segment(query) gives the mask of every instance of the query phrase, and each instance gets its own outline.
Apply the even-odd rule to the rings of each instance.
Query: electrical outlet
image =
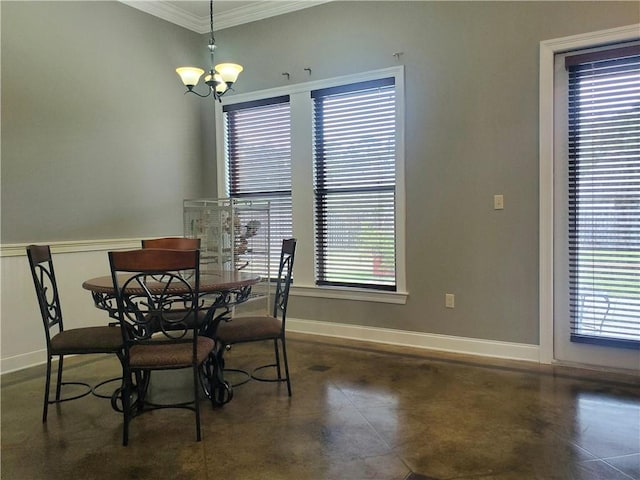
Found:
[[[494,208],[495,210],[499,210],[504,209],[504,196],[501,194],[496,194],[498,195],[494,195]]]
[[[455,295],[453,294],[448,293],[446,294],[445,295],[445,307],[448,308],[454,308],[455,306]]]

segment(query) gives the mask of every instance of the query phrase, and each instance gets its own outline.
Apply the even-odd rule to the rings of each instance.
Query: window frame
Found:
[[[405,219],[405,153],[404,66],[398,66],[366,72],[301,83],[240,94],[225,96],[222,102],[215,105],[217,169],[218,196],[227,196],[226,178],[225,143],[223,106],[285,95],[289,95],[291,108],[293,234],[298,240],[298,249],[296,253],[296,281],[290,293],[298,296],[353,300],[399,304],[404,304],[408,295],[406,290]],[[396,292],[351,287],[315,286],[315,254],[313,175],[313,101],[310,91],[366,81],[394,76],[396,88],[396,199],[395,209],[396,229]]]
[[[395,204],[396,158],[395,77],[387,77],[382,79],[311,91],[314,108],[314,181],[316,260],[316,285],[396,291],[395,238],[395,211],[389,211],[387,207]],[[360,223],[365,217],[367,224],[374,222],[380,230],[365,250],[382,251],[389,240],[393,243],[392,278],[367,272],[371,259],[364,260],[356,251],[364,245],[361,240],[352,244],[350,235],[359,235],[370,227]],[[351,225],[355,230],[334,231],[334,226],[340,224]],[[365,174],[384,158],[374,178]],[[393,128],[384,133],[378,129],[387,129],[392,124]],[[366,155],[356,151],[366,147]],[[351,148],[345,149],[345,142],[349,142]],[[371,135],[380,135],[375,140]],[[354,169],[360,173],[354,176]]]
[[[634,40],[638,38],[639,23],[615,28],[541,41],[539,52],[539,201],[539,362],[548,364],[565,362],[558,359],[556,352],[554,326],[554,306],[557,286],[554,280],[554,265],[559,259],[555,258],[554,247],[556,210],[555,185],[558,180],[555,176],[555,121],[554,117],[555,97],[555,76],[554,63],[556,54],[587,48],[591,48],[609,44]],[[623,358],[613,358],[609,350],[591,351],[592,357],[590,363],[601,367],[626,369],[631,362],[635,361],[635,357],[630,359],[628,354],[632,350],[627,350]]]
[[[232,167],[225,178],[227,196],[246,201],[259,199],[269,201],[271,206],[269,226],[271,234],[270,238],[269,259],[270,270],[272,277],[277,273],[280,259],[280,239],[292,237],[292,224],[277,221],[277,217],[288,218],[292,201],[290,178],[291,150],[290,140],[291,136],[285,124],[291,120],[289,95],[279,97],[271,97],[261,101],[237,103],[223,106],[225,117],[224,134],[226,140],[225,151],[229,156],[225,161],[225,166],[234,165],[236,170],[246,171],[247,176],[237,175]],[[278,135],[271,135],[264,115],[271,120],[282,123],[283,128]],[[248,144],[242,144],[235,141],[239,136],[246,135],[248,125],[259,126],[257,130],[250,129],[251,137]],[[257,172],[265,181],[251,182],[250,180]],[[279,168],[283,168],[276,176],[265,175],[265,172],[272,172]],[[269,156],[261,155],[265,148],[275,149]],[[237,161],[231,163],[231,157]],[[257,149],[255,142],[259,142]],[[281,182],[286,179],[285,185]],[[234,149],[236,145],[240,148]]]

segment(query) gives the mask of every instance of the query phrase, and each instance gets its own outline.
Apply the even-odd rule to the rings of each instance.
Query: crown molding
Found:
[[[122,3],[129,6],[162,19],[178,25],[198,33],[205,33],[208,29],[208,22],[205,30],[202,32],[203,26],[202,19],[195,15],[180,8],[176,7],[169,2],[165,1],[149,1],[127,0],[118,0]]]
[[[276,1],[265,1],[251,5],[234,8],[219,14],[215,14],[214,21],[214,29],[219,30],[292,12],[329,2],[334,0],[299,0],[286,2]],[[208,33],[210,28],[208,16],[201,17],[176,6],[175,3],[163,0],[153,1],[125,0],[118,0],[122,3],[200,34]]]
[[[214,28],[219,29],[227,28],[280,15],[312,7],[321,4],[328,3],[334,0],[300,0],[287,2],[273,1],[261,2],[257,4],[240,7],[226,11],[214,17]],[[209,26],[208,19],[205,19],[206,23],[204,34],[209,31]]]

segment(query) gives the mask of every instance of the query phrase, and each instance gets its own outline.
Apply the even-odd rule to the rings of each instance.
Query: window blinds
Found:
[[[226,123],[226,148],[228,193],[231,198],[252,199],[270,200],[270,271],[277,273],[282,239],[292,237],[291,166],[291,130],[289,96],[281,96],[258,101],[223,106]]]
[[[311,92],[314,103],[314,170],[316,249],[316,284],[321,285],[343,286],[391,290],[396,290],[395,260],[396,109],[394,77],[319,90]]]
[[[567,57],[566,64],[569,75],[569,233],[569,261],[571,341],[640,348],[640,46],[636,45]]]

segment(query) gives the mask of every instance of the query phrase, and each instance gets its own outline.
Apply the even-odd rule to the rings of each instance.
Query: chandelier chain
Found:
[[[210,4],[210,43],[211,45],[215,45],[214,31],[213,14],[213,1],[211,1]]]

